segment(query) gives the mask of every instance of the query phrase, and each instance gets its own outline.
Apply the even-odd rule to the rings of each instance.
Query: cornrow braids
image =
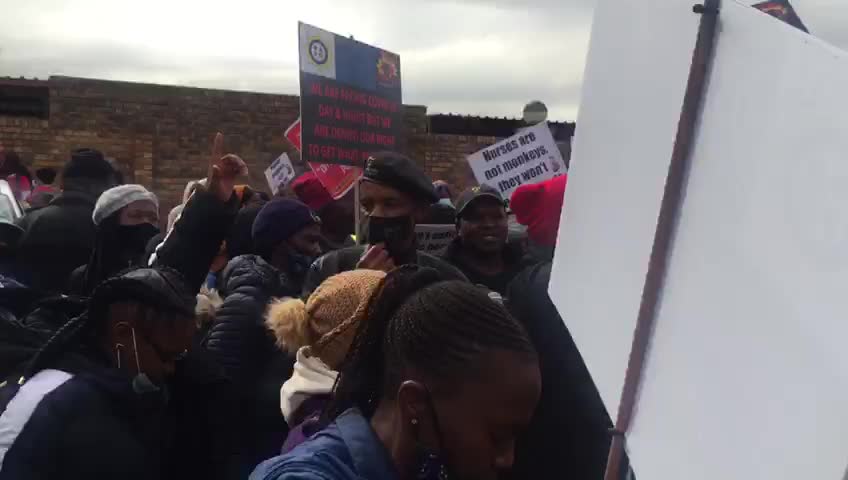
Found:
[[[396,390],[404,378],[404,374],[411,370],[444,383],[459,380],[476,374],[473,363],[483,353],[498,349],[524,354],[535,359],[535,350],[522,326],[499,304],[492,300],[486,291],[467,282],[445,281],[435,269],[404,266],[390,273],[369,303],[367,319],[360,324],[356,337],[341,368],[335,389],[334,400],[328,409],[326,419],[330,421],[349,408],[356,407],[367,417],[372,417],[383,394]]]

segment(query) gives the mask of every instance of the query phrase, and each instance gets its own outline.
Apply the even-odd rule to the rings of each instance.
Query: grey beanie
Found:
[[[95,225],[99,225],[101,221],[133,202],[138,201],[148,201],[155,205],[157,211],[159,207],[158,200],[155,194],[149,191],[141,185],[133,184],[127,184],[114,187],[103,192],[97,200],[92,216],[93,221]]]

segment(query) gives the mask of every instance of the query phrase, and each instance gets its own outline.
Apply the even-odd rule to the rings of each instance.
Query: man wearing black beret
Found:
[[[360,268],[388,271],[400,265],[413,264],[436,269],[448,279],[467,280],[460,270],[439,258],[417,250],[415,227],[417,222],[428,217],[430,205],[438,200],[430,179],[410,158],[396,153],[385,152],[374,154],[368,159],[360,185],[360,207],[365,216],[365,239],[369,245],[355,246],[331,252],[321,257],[312,265],[304,283],[304,298],[327,278],[339,273]]]

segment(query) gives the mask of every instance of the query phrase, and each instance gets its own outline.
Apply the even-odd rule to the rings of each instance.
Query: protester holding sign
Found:
[[[503,199],[497,190],[485,184],[465,190],[457,201],[457,225],[458,235],[448,247],[443,258],[460,269],[472,283],[484,286],[505,296],[507,284],[522,270],[532,263],[532,259],[524,257],[523,253],[518,246],[507,243],[508,229],[507,214]]]
[[[369,158],[360,187],[360,205],[365,215],[367,224],[366,239],[370,245],[352,247],[329,253],[318,259],[312,266],[304,285],[304,296],[308,296],[324,279],[341,272],[361,268],[389,271],[400,265],[413,264],[430,267],[440,271],[446,278],[467,280],[461,271],[439,258],[417,250],[415,228],[416,224],[429,213],[429,206],[437,200],[431,181],[423,171],[409,158],[396,153],[382,152]]]

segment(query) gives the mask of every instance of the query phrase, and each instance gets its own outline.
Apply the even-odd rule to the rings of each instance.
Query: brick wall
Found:
[[[255,187],[268,190],[262,172],[279,153],[286,152],[299,164],[299,157],[283,137],[284,130],[299,116],[299,100],[297,96],[241,92],[51,76],[47,82],[32,82],[49,88],[49,115],[46,119],[0,115],[0,143],[16,151],[33,170],[43,166],[62,167],[72,149],[82,147],[98,148],[122,170],[126,182],[140,183],[154,190],[160,197],[164,212],[179,201],[186,182],[205,176],[210,139],[217,130],[225,132],[227,150],[237,153],[247,161],[250,171],[249,183]],[[493,137],[483,137],[429,134],[426,106],[405,106],[405,128],[400,142],[402,150],[418,161],[433,178],[449,181],[457,191],[475,182],[463,157],[497,140]],[[15,80],[16,84],[26,86],[26,81]]]

